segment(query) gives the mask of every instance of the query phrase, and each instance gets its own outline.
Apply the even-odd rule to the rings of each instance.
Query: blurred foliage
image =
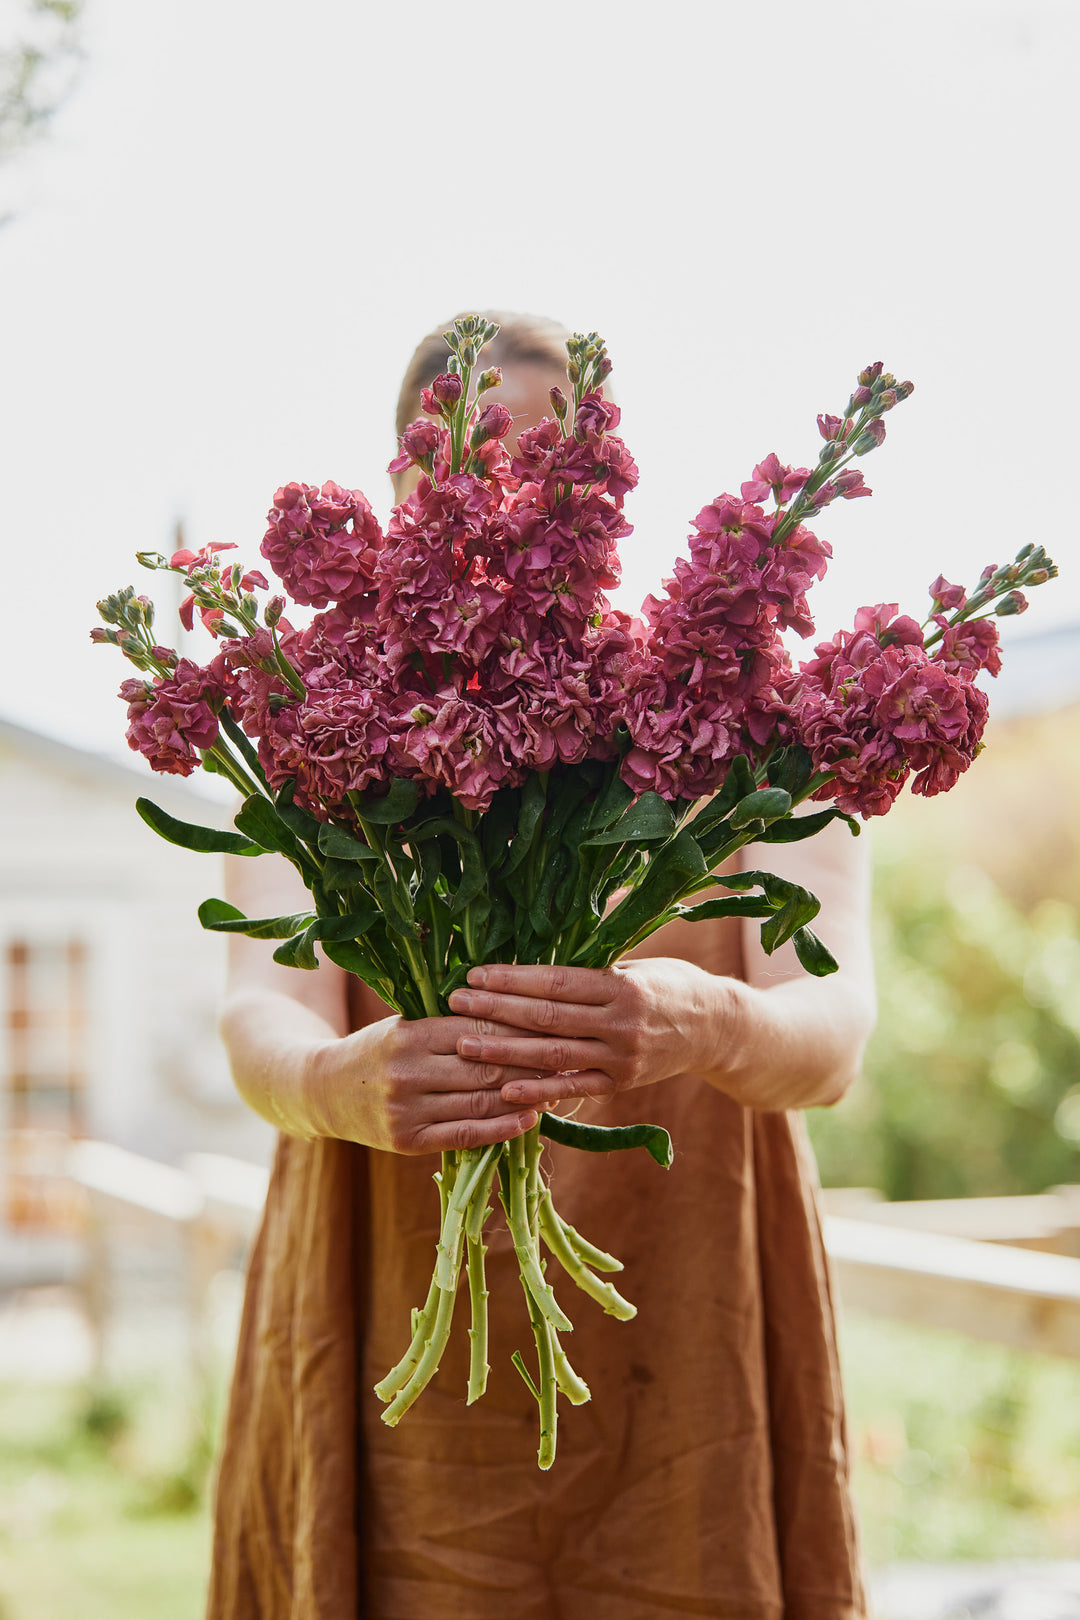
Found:
[[[72,88],[80,57],[78,29],[83,0],[22,0],[6,8],[12,17],[0,39],[0,161],[9,157],[39,133]]]
[[[824,1184],[877,1186],[889,1200],[1031,1193],[1080,1178],[1080,834],[1076,814],[1080,783],[1080,711],[1075,709],[991,731],[987,750],[953,792],[937,800],[901,804],[871,831],[875,844],[875,949],[880,1021],[866,1058],[864,1077],[838,1108],[812,1113],[810,1125]]]
[[[0,1388],[0,1620],[148,1620],[197,1620],[203,1611],[209,1558],[208,1478],[212,1437],[217,1433],[220,1391],[210,1405],[172,1380],[145,1378],[136,1385],[112,1386],[12,1383]]]
[[[855,1490],[866,1559],[872,1567],[904,1560],[940,1562],[967,1558],[990,1562],[1013,1558],[1074,1558],[1080,1555],[1080,1365],[1066,1360],[1028,1354],[945,1331],[925,1329],[852,1311],[841,1322],[841,1343]]]

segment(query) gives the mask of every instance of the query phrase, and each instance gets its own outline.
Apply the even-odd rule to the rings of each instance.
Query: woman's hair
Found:
[[[513,364],[535,364],[563,369],[566,362],[565,341],[572,334],[560,323],[543,316],[494,310],[473,311],[498,324],[499,333],[482,351],[482,366],[509,366]],[[397,404],[396,431],[399,437],[420,410],[420,392],[437,375],[445,371],[449,350],[443,335],[452,325],[452,320],[443,323],[423,339],[414,352],[404,375]]]

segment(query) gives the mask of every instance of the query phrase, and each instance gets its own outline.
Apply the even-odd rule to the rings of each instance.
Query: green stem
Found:
[[[517,1137],[509,1145],[509,1201],[508,1222],[526,1291],[547,1321],[558,1330],[572,1331],[572,1324],[558,1306],[552,1288],[544,1279],[537,1247],[529,1222],[527,1181],[528,1171],[525,1155],[524,1137]],[[539,1132],[537,1126],[527,1136]]]
[[[487,1360],[488,1340],[488,1292],[485,1285],[484,1257],[486,1253],[486,1246],[479,1237],[475,1239],[467,1232],[466,1240],[467,1264],[471,1311],[471,1324],[469,1329],[470,1349],[470,1367],[466,1405],[470,1405],[485,1393],[490,1368]]]
[[[584,1266],[565,1235],[549,1194],[546,1190],[540,1206],[540,1228],[544,1241],[578,1287],[601,1305],[606,1312],[620,1320],[629,1320],[636,1316],[637,1308],[620,1295],[613,1285],[598,1278]]]
[[[413,1312],[412,1339],[406,1354],[375,1388],[375,1392],[380,1400],[389,1401],[407,1381],[422,1355],[424,1346],[430,1337],[438,1304],[438,1286],[434,1273],[423,1310]],[[440,1196],[440,1229],[445,1221],[449,1196],[452,1190],[456,1173],[456,1153],[443,1153],[442,1168],[434,1177]]]
[[[543,1471],[549,1470],[555,1460],[557,1437],[557,1398],[558,1386],[555,1373],[552,1325],[537,1308],[535,1298],[526,1286],[526,1295],[538,1356],[540,1437],[538,1453],[538,1466]]]

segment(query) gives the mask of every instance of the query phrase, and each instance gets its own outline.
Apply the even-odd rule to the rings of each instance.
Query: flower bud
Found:
[[[118,641],[117,631],[102,626],[94,626],[90,632],[90,638],[93,644],[109,644],[116,645]]]
[[[474,343],[468,342],[463,347],[461,351],[461,358],[464,365],[470,367],[475,364],[477,356],[477,350]]]
[[[997,616],[1013,616],[1024,612],[1028,606],[1028,602],[1023,593],[1014,589],[998,602],[994,611]]]
[[[907,399],[914,391],[914,384],[910,381],[904,381],[897,384],[896,389],[897,399],[902,400]]]
[[[558,386],[554,386],[548,391],[554,413],[561,424],[565,419],[568,408],[568,402],[562,390]]]
[[[844,450],[843,442],[838,439],[831,439],[825,443],[819,455],[819,461],[822,465],[826,465],[840,458]]]
[[[1039,568],[1028,573],[1026,577],[1026,583],[1030,585],[1038,585],[1047,582],[1052,576],[1051,571],[1046,568]]]
[[[452,370],[435,378],[432,384],[432,391],[436,399],[445,405],[454,406],[460,399],[463,392],[463,383],[461,377]]]
[[[175,668],[179,660],[175,650],[160,646],[154,645],[151,650],[153,656],[158,663],[170,668]]]
[[[1022,562],[1033,555],[1035,548],[1034,543],[1029,542],[1023,546],[1016,555],[1016,562]]]
[[[885,440],[886,432],[884,423],[878,418],[870,422],[851,447],[854,454],[860,456],[879,446]]]
[[[862,408],[871,403],[873,397],[871,389],[866,386],[861,386],[853,393],[851,401],[851,410]]]
[[[152,570],[168,567],[167,561],[164,556],[158,552],[142,551],[135,554],[137,560],[142,567]]]
[[[827,414],[818,414],[817,419],[817,425],[821,438],[826,441],[842,440],[846,436],[844,430],[846,424],[842,418]]]
[[[281,595],[276,595],[267,602],[264,609],[264,622],[268,628],[274,628],[280,621],[286,605],[286,598]]]
[[[503,380],[501,368],[493,367],[481,373],[477,383],[477,391],[478,395],[494,387],[500,386]]]
[[[879,361],[873,363],[861,371],[858,375],[858,380],[859,384],[865,387],[873,383],[881,374],[883,370],[883,363]]]
[[[886,388],[881,390],[877,397],[878,406],[883,412],[892,409],[898,401],[898,395],[896,389]]]
[[[508,409],[500,403],[492,403],[481,413],[472,431],[469,445],[475,450],[491,439],[502,439],[511,430],[513,419]]]
[[[107,623],[117,623],[120,617],[119,606],[119,601],[116,595],[112,594],[96,603],[96,607],[100,617]]]
[[[430,388],[422,388],[421,393],[421,408],[426,415],[441,419],[444,415],[443,406]]]
[[[419,418],[407,427],[400,440],[402,452],[419,465],[429,465],[442,440],[442,431],[437,424],[424,418]]]

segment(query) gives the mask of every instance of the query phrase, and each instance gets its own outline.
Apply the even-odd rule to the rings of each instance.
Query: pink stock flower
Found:
[[[836,780],[822,787],[814,797],[835,800],[844,811],[868,816],[882,814],[891,806],[911,772],[917,772],[912,791],[931,795],[952,786],[977,753],[987,712],[985,694],[926,653],[919,628],[911,619],[897,618],[893,603],[860,610],[854,631],[840,634],[816,649],[817,656],[781,685],[781,693],[789,705],[794,735],[811,753],[816,771],[832,772]]]
[[[483,811],[511,773],[499,747],[494,719],[486,702],[447,691],[399,700],[398,717],[392,747],[393,774],[419,778],[433,786],[445,786],[467,809]]]
[[[754,468],[753,478],[740,486],[744,501],[759,502],[773,495],[778,506],[782,506],[803,487],[810,475],[810,469],[785,466],[780,463],[775,453],[771,453]]]
[[[967,600],[967,593],[962,586],[950,583],[940,574],[929,586],[929,594],[937,609],[950,611],[964,606]]]
[[[401,454],[389,463],[388,472],[394,474],[402,471],[411,465],[425,466],[443,446],[444,432],[437,423],[425,418],[419,418],[407,426],[400,439]]]
[[[997,627],[990,619],[978,618],[950,626],[943,615],[936,615],[934,621],[942,631],[941,642],[934,652],[934,658],[952,673],[972,679],[984,668],[994,678],[1000,671],[1002,662],[999,647],[999,635]]]
[[[819,433],[823,440],[829,442],[839,439],[844,442],[850,434],[850,424],[845,422],[843,418],[825,413],[817,415],[817,424]]]
[[[261,551],[297,603],[319,607],[365,593],[371,587],[383,541],[379,526],[365,497],[329,481],[319,488],[297,483],[288,484],[276,493]]]
[[[154,681],[151,686],[139,678],[124,681],[118,695],[128,703],[129,726],[126,734],[129,747],[142,753],[155,771],[187,776],[202,763],[199,752],[213,746],[219,731],[218,714],[226,698],[225,664],[220,654],[209,667],[201,667],[186,659],[179,659],[171,675]]]
[[[324,690],[310,689],[303,701],[283,705],[269,715],[263,739],[269,760],[264,762],[270,784],[277,791],[289,780],[295,780],[297,800],[323,819],[326,813],[320,805],[341,806],[350,791],[360,792],[388,778],[384,765],[390,730],[385,697],[381,690],[353,680],[339,678]]]

